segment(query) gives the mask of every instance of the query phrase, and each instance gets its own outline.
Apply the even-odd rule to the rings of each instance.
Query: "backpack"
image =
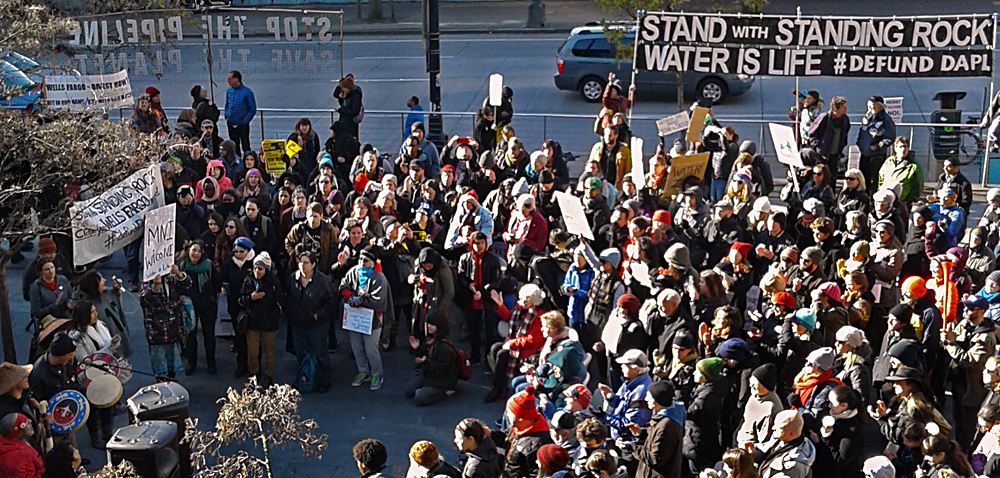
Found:
[[[316,387],[316,356],[311,352],[306,352],[299,364],[296,387],[301,394],[307,394],[313,392]]]
[[[353,118],[354,123],[356,124],[360,124],[363,122],[365,115],[365,109],[363,105],[361,105],[359,114]]]
[[[448,344],[456,351],[456,366],[458,378],[465,381],[470,380],[472,375],[472,366],[466,354],[463,350],[456,347],[448,340],[444,342]]]

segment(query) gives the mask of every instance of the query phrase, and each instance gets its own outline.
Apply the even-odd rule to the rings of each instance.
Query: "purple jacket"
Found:
[[[825,158],[832,154],[843,154],[843,150],[848,144],[848,135],[850,128],[850,122],[849,118],[846,114],[842,116],[846,128],[842,128],[840,132],[840,138],[838,151],[831,151],[834,138],[833,137],[834,129],[830,121],[831,115],[829,111],[821,114],[812,124],[809,129],[808,140],[809,146]]]

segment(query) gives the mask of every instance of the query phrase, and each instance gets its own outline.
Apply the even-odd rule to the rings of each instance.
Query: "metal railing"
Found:
[[[588,157],[593,144],[600,139],[593,132],[596,115],[545,113],[524,113],[515,111],[512,125],[518,137],[528,150],[539,149],[543,141],[551,138],[560,142],[563,150],[584,158]],[[312,121],[314,129],[325,139],[324,133],[337,120],[337,112],[326,109],[258,108],[251,130],[251,144],[259,144],[262,139],[286,139],[299,119],[306,116]],[[404,134],[403,130],[407,115],[414,113],[423,114],[425,122],[431,111],[415,112],[404,110],[366,110],[359,134],[362,143],[370,143],[381,152],[395,153],[400,148]],[[949,127],[960,130],[980,128],[978,124],[902,122],[895,125],[897,135],[907,135],[917,160],[924,169],[926,178],[936,178],[940,172],[940,161],[933,160],[930,129]],[[768,122],[795,126],[794,121],[789,119],[729,118],[722,115],[716,117],[721,124],[733,126],[741,137],[758,143],[758,153],[771,160],[776,158],[767,127]],[[665,115],[633,115],[630,128],[635,136],[649,140],[643,149],[644,157],[651,156],[659,136],[654,122]],[[453,135],[470,136],[474,128],[475,112],[452,112],[433,112],[443,118],[443,133],[449,137]],[[976,168],[965,171],[968,177],[983,177],[981,167],[988,167],[987,158],[982,158]],[[183,108],[166,107],[172,122]],[[582,161],[571,165],[572,169],[582,168]],[[123,111],[120,117],[128,117],[131,112]],[[220,130],[224,132],[225,128],[220,119]],[[852,122],[852,126],[858,127],[861,122]],[[851,140],[857,135],[852,131]]]

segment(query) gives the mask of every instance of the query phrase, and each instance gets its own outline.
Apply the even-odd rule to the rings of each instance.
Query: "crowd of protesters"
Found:
[[[545,477],[943,477],[1000,476],[1000,357],[997,353],[1000,281],[994,254],[1000,239],[1000,190],[992,189],[982,219],[970,222],[971,185],[953,162],[946,162],[936,191],[925,195],[924,172],[877,96],[869,97],[861,128],[853,133],[844,96],[832,97],[825,112],[818,92],[808,91],[796,115],[804,169],[789,171],[787,184],[779,193],[768,164],[732,126],[722,126],[709,108],[699,141],[662,143],[634,178],[625,111],[631,103],[616,81],[609,82],[594,128],[597,137],[580,177],[571,179],[560,143],[548,139],[536,150],[517,139],[512,90],[505,87],[501,106],[483,104],[470,135],[430,141],[425,124],[414,117],[398,151],[380,152],[358,135],[364,115],[362,91],[350,74],[336,84],[339,118],[324,141],[304,117],[287,138],[301,150],[284,158],[284,172],[270,174],[246,136],[255,111],[253,94],[236,71],[230,73],[225,109],[229,140],[219,138],[220,112],[195,85],[192,106],[169,125],[153,86],[136,103],[135,127],[168,138],[173,147],[160,164],[168,203],[177,203],[178,261],[170,272],[137,286],[152,370],[166,381],[198,372],[201,328],[205,372],[216,375],[215,325],[222,290],[236,331],[237,378],[253,376],[262,387],[277,382],[296,383],[302,393],[326,393],[335,379],[379,391],[385,380],[382,353],[410,353],[418,370],[404,388],[417,407],[448,400],[471,372],[490,375],[492,386],[482,400],[505,403],[494,424],[466,418],[455,426],[454,443],[463,456],[457,467],[444,462],[435,443],[419,440],[409,451],[408,477],[526,478]],[[44,467],[32,430],[44,430],[44,418],[25,403],[78,385],[69,370],[93,351],[131,352],[119,297],[124,285],[94,272],[77,279],[52,242],[43,238],[24,282],[35,331],[32,366],[0,366],[0,467]],[[380,441],[368,438],[353,448],[362,476],[384,476],[389,451]],[[578,197],[591,231],[570,235],[556,193]],[[673,158],[708,152],[704,177],[671,178]],[[279,328],[299,363],[297,376],[274,377]],[[72,437],[58,437],[63,445],[47,455],[65,471],[79,467]],[[330,356],[347,339],[357,368],[349,374],[332,371]],[[112,433],[107,415],[91,414],[91,443],[99,447]],[[859,168],[847,168],[845,152],[850,142],[863,150]],[[343,317],[360,311],[368,325],[346,328]]]

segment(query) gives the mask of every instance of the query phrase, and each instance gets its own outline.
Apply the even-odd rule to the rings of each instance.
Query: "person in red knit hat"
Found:
[[[568,452],[559,445],[549,444],[541,447],[537,453],[537,460],[539,464],[541,473],[538,476],[542,478],[548,478],[561,471],[565,471],[570,459]]]
[[[506,405],[505,417],[510,424],[505,434],[498,431],[493,432],[494,441],[501,443],[506,451],[506,462],[503,475],[507,478],[535,478],[538,474],[540,468],[535,456],[544,445],[552,444],[546,419],[537,411],[534,391],[534,387],[529,386],[509,399]]]

